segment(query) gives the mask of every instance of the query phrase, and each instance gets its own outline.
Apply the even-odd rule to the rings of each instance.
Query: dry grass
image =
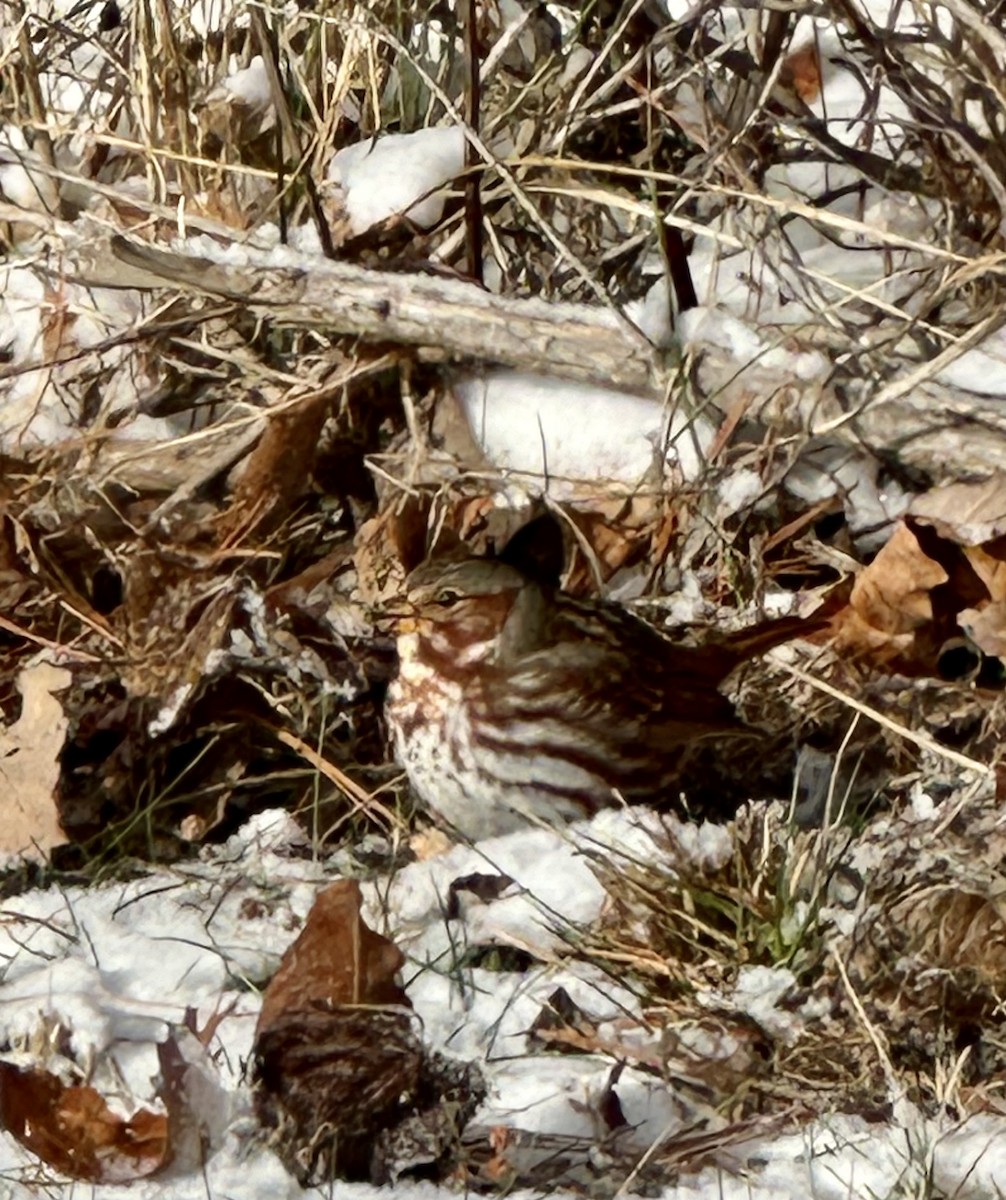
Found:
[[[116,232],[156,242],[202,233],[218,247],[289,239],[383,269],[464,271],[466,236],[460,186],[437,229],[423,234],[395,222],[355,239],[325,175],[334,149],[363,138],[460,119],[466,36],[450,4],[325,0],[280,19],[272,7],[240,4],[208,34],[149,0],[137,0],[114,28],[112,4],[94,5],[83,26],[13,0],[0,0],[2,270],[34,281],[43,317],[39,343],[0,371],[26,422],[53,403],[69,412],[72,437],[44,446],[8,429],[0,462],[0,708],[13,716],[16,674],[40,647],[58,648],[74,666],[60,804],[73,843],[60,865],[100,870],[182,854],[270,804],[301,813],[323,847],[376,831],[391,854],[412,819],[396,770],[388,764],[379,715],[392,655],[380,619],[404,569],[422,555],[430,530],[445,525],[484,549],[527,516],[495,472],[446,454],[432,412],[445,387],[438,367],[319,328],[286,329],[234,302],[167,288],[122,296],[65,282],[60,261],[65,245]],[[668,403],[712,417],[722,434],[703,478],[686,485],[671,472],[635,501],[603,496],[565,513],[579,547],[569,575],[576,587],[619,571],[643,573],[658,594],[690,572],[710,604],[748,605],[775,585],[812,586],[855,564],[858,549],[844,534],[825,546],[817,530],[845,497],[815,509],[783,487],[808,445],[863,437],[868,415],[929,393],[938,370],[1002,321],[1006,119],[999,27],[978,4],[913,5],[926,34],[880,28],[850,0],[827,0],[831,39],[793,59],[785,52],[795,17],[780,10],[706,9],[654,30],[640,4],[599,2],[531,16],[502,40],[485,5],[482,120],[472,139],[496,291],[616,306],[643,293],[651,264],[662,260],[687,303],[687,242],[717,258],[721,279],[740,278],[768,345],[822,352],[830,363],[827,398],[765,374],[738,384],[696,357],[668,365]],[[886,1110],[892,1080],[922,1103],[979,1108],[1002,1061],[1001,1001],[1006,979],[996,803],[982,792],[947,826],[870,813],[853,825],[801,831],[780,807],[745,808],[734,825],[734,855],[717,867],[598,866],[615,900],[605,923],[578,951],[645,995],[652,1043],[636,1061],[693,1080],[730,1129],[765,1114],[793,1119],[832,1109]],[[738,1013],[731,999],[741,967],[788,968],[801,1036],[791,1043]],[[817,73],[857,72],[867,91],[858,142],[807,107]],[[805,246],[821,236],[889,263],[883,283],[832,279]],[[273,118],[220,92],[229,68],[268,59]],[[920,482],[919,461],[895,416],[872,451],[905,486]],[[907,773],[959,795],[916,750],[870,775],[876,790],[902,796]],[[759,474],[763,504],[723,520],[717,486],[743,469]],[[779,170],[792,162],[827,167],[829,195],[780,194]],[[172,437],[130,443],[118,435],[136,415],[170,419]],[[838,747],[851,717],[835,696],[811,714]],[[865,699],[880,709],[903,683],[884,678]],[[962,760],[998,732],[996,723],[956,747]],[[782,300],[808,306],[798,326],[778,320]],[[722,1044],[719,1057],[693,1053],[697,1030]],[[981,718],[988,706],[965,689],[958,712]],[[781,725],[812,703],[785,693]],[[859,750],[879,745],[866,709]]]

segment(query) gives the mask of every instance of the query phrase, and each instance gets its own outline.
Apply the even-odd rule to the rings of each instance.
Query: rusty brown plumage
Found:
[[[826,624],[825,619],[782,618],[696,646],[679,645],[623,608],[605,602],[577,600],[536,583],[502,561],[473,559],[423,565],[409,579],[409,615],[401,621],[398,638],[400,669],[389,695],[388,715],[397,755],[426,808],[470,838],[508,831],[529,819],[553,824],[585,816],[618,801],[658,802],[671,796],[684,748],[713,733],[746,732],[719,686],[740,663]]]

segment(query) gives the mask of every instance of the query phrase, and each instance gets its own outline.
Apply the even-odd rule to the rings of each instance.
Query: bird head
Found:
[[[515,568],[493,559],[468,557],[461,559],[431,560],[414,570],[406,579],[406,596],[402,614],[395,623],[399,636],[417,634],[445,652],[460,653],[469,661],[491,657],[518,599],[528,585],[526,578]]]

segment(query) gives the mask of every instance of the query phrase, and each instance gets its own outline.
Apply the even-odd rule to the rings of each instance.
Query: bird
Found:
[[[830,617],[785,617],[696,645],[681,644],[620,605],[602,600],[575,598],[503,561],[471,555],[424,562],[406,579],[406,601],[396,619],[398,671],[388,690],[386,714],[395,755],[420,803],[440,823],[472,842],[534,824],[561,826],[622,802],[658,804],[674,796],[684,751],[711,734],[751,734],[719,687],[738,665],[778,645],[821,628]]]

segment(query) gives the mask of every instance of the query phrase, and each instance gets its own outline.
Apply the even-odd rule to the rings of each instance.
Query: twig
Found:
[[[286,730],[274,729],[272,731],[277,739],[301,757],[339,789],[353,804],[354,809],[370,817],[379,814],[387,824],[388,828],[394,828],[396,821],[394,814],[383,804],[348,776],[339,768],[325,759],[302,739]]]
[[[852,697],[824,681],[793,665],[781,662],[777,664],[793,677],[835,699],[872,720],[922,749],[930,752],[958,766],[986,777],[994,777],[994,771],[992,767],[942,745],[931,737],[900,724],[869,705]]]
[[[833,951],[832,957],[852,1006],[875,1048],[887,1082],[892,1102],[901,1099],[904,1094],[904,1087],[899,1081],[883,1035],[869,1019],[861,1001],[851,981],[840,955]]]
[[[53,650],[62,657],[81,662],[94,663],[99,663],[103,660],[95,655],[82,651],[75,650],[65,645],[44,637],[20,626],[0,615],[0,629],[25,640]]]

